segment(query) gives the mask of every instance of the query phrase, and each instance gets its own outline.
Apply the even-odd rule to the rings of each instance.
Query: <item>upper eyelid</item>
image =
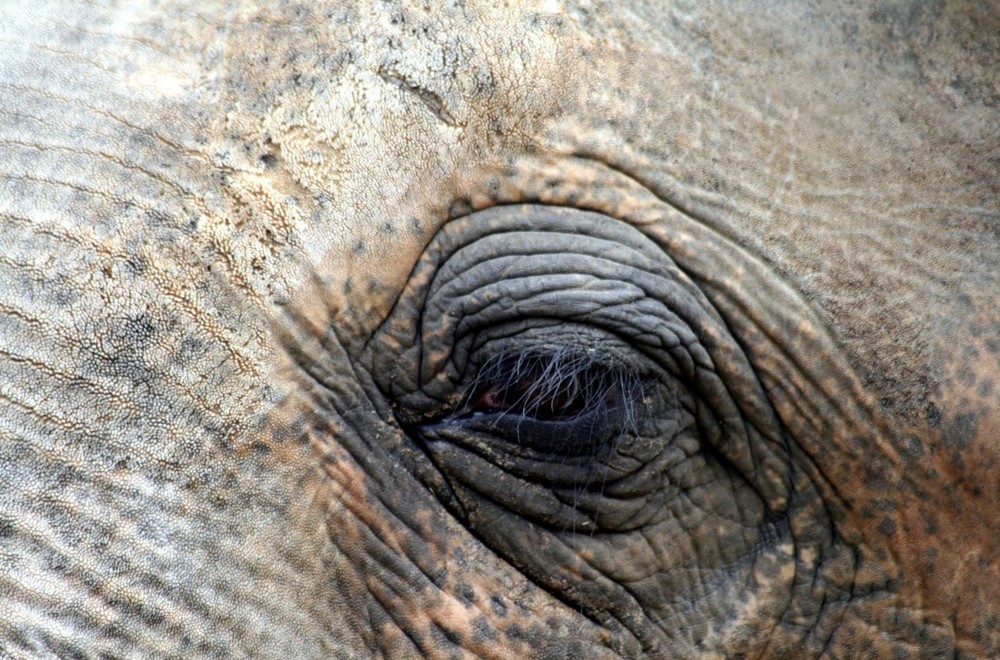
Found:
[[[507,412],[512,412],[525,406],[520,412],[530,415],[543,409],[546,402],[566,394],[571,397],[561,409],[574,409],[576,415],[593,412],[607,401],[608,393],[620,393],[625,401],[636,397],[636,391],[642,390],[642,378],[637,369],[627,367],[619,360],[610,362],[607,355],[573,349],[545,354],[531,353],[514,356],[500,355],[481,366],[475,379],[467,388],[459,407],[467,409],[477,396],[494,388],[502,393],[513,388],[519,398],[509,404]],[[538,404],[535,408],[526,407],[533,400]],[[527,387],[518,387],[525,383]]]

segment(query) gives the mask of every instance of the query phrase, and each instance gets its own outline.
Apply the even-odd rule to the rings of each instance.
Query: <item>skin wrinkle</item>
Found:
[[[607,627],[609,622],[615,622],[615,628],[627,634],[634,634],[617,609],[601,608],[588,611],[572,598],[573,594],[558,590],[552,590],[553,595],[600,626]],[[571,583],[577,583],[583,587],[601,575],[595,571],[593,575],[579,574],[579,566],[569,563],[557,562],[554,566],[554,575],[548,578],[554,581],[567,575],[572,579]],[[639,639],[647,653],[650,650],[646,643]]]
[[[751,309],[754,307],[751,307],[753,306],[749,307]],[[744,307],[744,309],[747,309],[747,307]],[[859,388],[855,387],[856,390]]]
[[[612,166],[609,166],[615,171],[620,174],[624,176],[629,176],[628,174],[621,170]],[[602,161],[598,158],[596,158],[590,157],[592,158],[598,162],[608,166],[608,162]],[[677,208],[675,204],[673,208]]]
[[[651,194],[655,195],[652,189],[640,181],[635,179],[622,169],[617,167],[613,167],[595,158],[589,158],[589,160],[593,160],[612,169],[617,174],[627,177],[637,183]],[[681,213],[687,218],[689,217],[693,220],[704,223],[704,219],[696,216],[691,216],[690,211],[680,211],[678,206],[674,203],[658,196],[656,197],[669,204],[676,212]],[[700,272],[697,279],[705,284],[714,285],[720,289],[722,288],[717,286],[721,283],[717,280],[713,281],[710,274],[704,272]],[[763,318],[752,318],[756,327],[766,329],[769,325],[763,322]],[[781,338],[777,333],[766,335],[771,341],[777,344]],[[740,307],[743,310],[752,310],[755,306],[745,305]],[[730,251],[743,249],[734,245],[729,247]],[[676,250],[670,250],[671,253],[676,253]],[[713,241],[707,241],[709,245]],[[803,370],[804,374],[809,372]],[[803,300],[800,296],[798,300]],[[854,389],[860,391],[858,387]],[[842,413],[846,417],[847,413]]]
[[[412,610],[398,621],[406,623],[406,631],[421,627],[421,622],[429,616],[431,620],[447,627],[447,621],[471,620],[474,616],[454,607],[443,606],[439,614],[433,613],[439,609],[431,606],[425,599],[420,608]],[[355,515],[364,516],[365,525],[380,535],[389,533],[389,539],[397,538],[397,533],[390,522],[367,510],[367,505],[361,505],[356,510],[352,509]],[[344,483],[354,483],[353,496],[349,497],[344,493],[339,493],[328,500],[342,503],[355,499],[365,499],[365,490],[360,485],[371,478],[360,479],[356,476],[343,478]],[[489,657],[507,657],[516,651],[493,645],[484,647],[470,647]],[[404,557],[409,554],[397,543],[390,543],[389,547],[395,548],[395,552],[387,556],[396,557]],[[391,608],[382,600],[387,609],[394,609],[393,616],[404,609],[398,600],[392,602]],[[420,565],[418,568],[432,581],[434,572]],[[491,617],[489,611],[483,610],[478,613],[487,620]],[[426,531],[414,530],[417,537],[427,537]],[[344,461],[337,461],[334,465],[341,465]],[[378,585],[369,585],[370,589]],[[464,624],[459,628],[469,627]]]
[[[997,14],[987,4],[949,0],[930,8],[829,4],[767,8],[739,0],[687,6],[516,1],[501,8],[470,2],[427,9],[417,3],[223,3],[90,6],[70,17],[58,2],[2,7],[0,86],[8,95],[0,138],[0,216],[9,232],[0,238],[0,480],[0,554],[31,562],[28,573],[0,572],[0,654],[47,655],[444,655],[504,649],[512,656],[680,655],[773,656],[941,653],[996,655],[996,526],[981,512],[994,510],[998,395],[996,203],[994,148]],[[626,306],[607,311],[599,324],[625,328],[654,352],[675,344],[668,370],[694,372],[719,401],[699,404],[704,421],[747,446],[746,474],[763,475],[758,447],[780,451],[775,470],[788,470],[787,532],[772,539],[754,517],[764,489],[725,493],[743,478],[732,465],[687,462],[668,474],[693,490],[652,494],[667,512],[640,526],[663,538],[656,581],[633,589],[637,612],[617,612],[607,576],[623,566],[628,535],[562,537],[588,545],[599,580],[583,581],[587,565],[548,585],[546,544],[483,538],[483,509],[445,510],[432,494],[436,465],[400,426],[428,364],[458,371],[474,352],[558,333],[559,307],[544,321],[481,334],[459,348],[415,323],[437,258],[424,254],[445,224],[460,244],[474,232],[459,217],[521,202],[600,212],[647,235],[651,263],[672,259],[694,299],[683,319],[712,317],[694,332],[729,336],[727,347],[686,341],[629,323]],[[420,565],[391,591],[366,553],[381,543],[335,498],[341,494],[392,535],[399,566]],[[334,494],[320,456],[339,447],[351,488]],[[524,522],[517,512],[493,506],[495,534],[516,534]],[[714,530],[745,508],[748,520],[724,543]],[[455,377],[423,401],[436,411],[450,404]],[[496,634],[496,646],[474,641],[476,621]],[[385,603],[354,574],[367,565]],[[471,589],[485,622],[462,614]],[[21,525],[55,534],[32,541],[18,536]],[[85,239],[67,251],[50,230]],[[722,578],[693,613],[714,569]],[[592,510],[603,492],[571,500]],[[54,603],[29,582],[66,595]],[[756,573],[738,572],[751,556]]]

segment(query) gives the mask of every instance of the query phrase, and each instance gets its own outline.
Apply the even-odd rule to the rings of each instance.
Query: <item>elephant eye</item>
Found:
[[[489,361],[480,370],[462,411],[468,414],[513,414],[544,421],[565,421],[628,404],[638,388],[638,381],[624,370],[595,362],[593,355],[585,353],[576,354],[561,352],[551,356],[535,355],[522,355],[515,358],[500,358]]]
[[[647,384],[635,369],[614,358],[613,351],[562,347],[551,352],[530,352],[513,356],[501,355],[485,362],[466,390],[466,394],[452,413],[433,425],[440,429],[441,425],[492,438],[488,443],[496,449],[506,445],[513,454],[530,453],[542,460],[546,457],[606,457],[622,437],[635,431]]]

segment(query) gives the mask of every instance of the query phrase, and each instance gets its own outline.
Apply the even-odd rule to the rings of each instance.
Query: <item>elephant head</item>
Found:
[[[213,0],[75,6],[39,0],[0,8],[0,555],[0,654],[18,657],[811,657],[988,656],[1000,653],[1000,12],[993,4],[959,0],[861,3],[663,2],[224,2]]]

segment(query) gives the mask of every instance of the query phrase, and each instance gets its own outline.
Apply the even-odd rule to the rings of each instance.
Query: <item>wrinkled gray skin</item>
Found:
[[[413,3],[168,2],[108,6],[7,1],[0,19],[0,655],[20,657],[348,657],[995,656],[1000,653],[1000,310],[1000,8],[991,2],[585,4]]]

